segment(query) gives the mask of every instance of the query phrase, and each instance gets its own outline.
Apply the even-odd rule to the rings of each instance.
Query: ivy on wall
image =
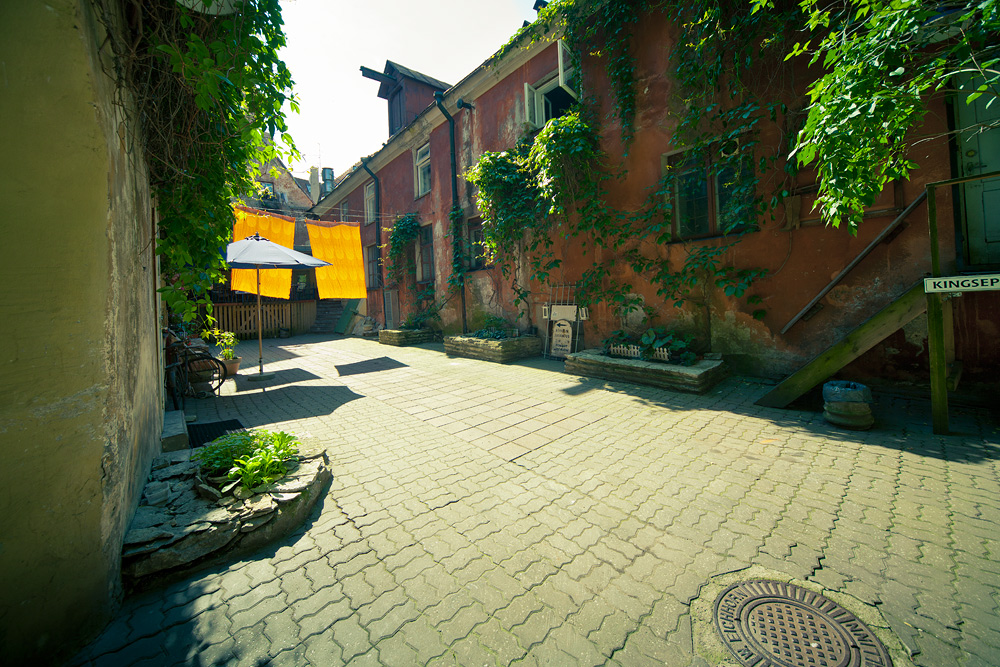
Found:
[[[278,0],[244,0],[234,12],[205,1],[208,12],[191,11],[173,0],[92,0],[100,20],[109,28],[107,43],[113,54],[122,110],[142,147],[159,213],[157,249],[168,284],[161,290],[170,309],[192,320],[200,303],[210,307],[208,292],[214,284],[225,281],[226,264],[220,252],[230,240],[234,221],[231,201],[255,192],[258,171],[275,157],[297,156],[282,113],[286,101],[297,112],[290,73],[277,52],[286,43]],[[271,140],[281,134],[281,144]],[[124,23],[126,30],[113,29]]]
[[[390,284],[403,282],[407,275],[414,275],[416,270],[413,254],[413,246],[419,235],[420,225],[416,213],[411,213],[397,217],[390,232],[386,248],[386,255],[384,261]]]
[[[780,100],[783,69],[782,38],[794,26],[795,11],[751,12],[749,6],[700,0],[693,2],[638,0],[557,0],[541,11],[537,21],[523,29],[501,50],[500,56],[524,43],[560,34],[571,44],[577,66],[581,52],[603,63],[614,94],[613,117],[618,120],[626,155],[633,136],[636,110],[636,62],[631,39],[643,14],[660,11],[678,32],[671,54],[671,72],[683,95],[674,108],[663,111],[675,119],[674,147],[688,149],[688,163],[705,164],[707,179],[728,178],[731,195],[719,215],[720,240],[683,243],[684,258],[678,261],[663,249],[677,243],[671,192],[677,168],[668,167],[639,210],[616,210],[606,202],[606,182],[626,175],[600,148],[599,99],[585,98],[573,111],[553,120],[506,152],[485,153],[465,177],[477,186],[486,246],[522,295],[527,292],[516,277],[519,254],[525,253],[531,273],[527,278],[544,284],[560,261],[553,253],[553,239],[576,238],[593,259],[578,279],[579,298],[583,303],[607,302],[623,312],[637,306],[631,285],[610,279],[618,266],[627,266],[655,286],[659,295],[679,307],[691,300],[707,308],[712,288],[737,298],[746,296],[754,281],[767,273],[760,268],[738,268],[729,264],[733,248],[745,234],[754,231],[760,218],[771,214],[786,192],[785,175],[771,176],[781,150],[762,156],[757,140],[762,123],[779,123],[786,110]],[[763,183],[760,174],[769,174],[770,182]]]

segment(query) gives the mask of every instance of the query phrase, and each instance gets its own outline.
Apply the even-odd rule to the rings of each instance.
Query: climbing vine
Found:
[[[525,43],[561,33],[573,48],[575,74],[580,75],[579,57],[581,53],[603,64],[614,94],[612,116],[618,120],[626,156],[634,134],[637,88],[632,36],[641,17],[649,12],[661,12],[678,33],[671,52],[672,77],[679,86],[677,104],[664,112],[675,120],[674,147],[685,150],[685,160],[666,166],[659,182],[651,189],[644,205],[634,210],[616,210],[607,203],[608,181],[626,175],[600,148],[599,100],[585,97],[576,108],[527,136],[513,150],[485,154],[466,176],[477,188],[486,244],[506,273],[516,270],[518,253],[525,252],[533,280],[544,284],[560,261],[552,251],[553,239],[578,237],[585,252],[592,248],[594,258],[578,280],[579,299],[587,304],[603,300],[623,310],[635,307],[632,286],[612,279],[615,266],[625,265],[651,282],[661,297],[679,306],[693,300],[707,306],[710,288],[718,288],[727,296],[760,302],[747,292],[765,270],[730,266],[733,247],[779,204],[786,191],[785,176],[762,178],[787,151],[764,154],[757,139],[763,122],[780,123],[787,111],[780,100],[784,63],[779,46],[794,24],[795,11],[751,12],[749,6],[703,0],[557,0],[541,11],[537,21],[516,34],[500,55]],[[727,194],[716,224],[722,239],[682,243],[684,259],[661,249],[678,242],[672,195],[680,173],[688,172],[698,164],[705,179],[713,179]]]
[[[171,310],[193,319],[199,303],[209,305],[208,290],[225,278],[226,265],[218,249],[230,242],[234,219],[230,202],[255,190],[255,175],[275,157],[296,155],[294,144],[286,133],[283,106],[286,102],[297,112],[290,73],[277,52],[286,43],[278,0],[244,0],[234,12],[205,1],[206,13],[188,9],[173,0],[92,0],[98,17],[108,28],[107,46],[114,55],[115,78],[119,86],[120,107],[143,150],[159,214],[159,231],[156,250],[169,283],[161,290]],[[272,138],[282,135],[278,144]]]
[[[413,257],[413,245],[419,234],[420,226],[418,218],[414,212],[397,218],[390,232],[387,247],[387,253],[384,260],[390,283],[397,283],[402,282],[406,275],[415,273],[415,265]]]

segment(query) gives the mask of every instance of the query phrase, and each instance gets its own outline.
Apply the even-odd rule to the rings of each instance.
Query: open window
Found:
[[[419,198],[430,191],[431,187],[431,174],[430,151],[429,142],[417,150],[415,156],[415,175],[416,191],[415,196]]]
[[[540,128],[549,120],[563,115],[578,98],[578,93],[572,86],[574,71],[571,54],[568,47],[562,39],[557,43],[558,53],[558,69],[533,85],[526,82],[524,86],[525,96],[525,120],[532,128]]]

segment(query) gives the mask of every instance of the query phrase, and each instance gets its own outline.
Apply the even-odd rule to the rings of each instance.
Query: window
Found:
[[[267,182],[259,183],[261,190],[264,199],[275,199],[275,187],[274,183]]]
[[[415,157],[416,189],[416,197],[422,196],[430,191],[431,187],[431,176],[430,153],[429,142],[417,150]]]
[[[366,287],[369,289],[376,289],[382,287],[381,273],[379,265],[379,257],[377,245],[373,244],[365,247],[365,257]]]
[[[434,278],[433,255],[433,232],[432,225],[429,224],[421,227],[418,238],[419,248],[419,263],[417,277],[417,282],[421,283],[432,282]]]
[[[345,200],[339,203],[339,218],[341,222],[345,222],[349,221],[349,215],[348,202]]]
[[[540,128],[549,120],[561,116],[574,102],[579,96],[571,85],[575,71],[571,65],[571,55],[568,47],[562,39],[558,43],[558,69],[534,85],[525,83],[525,118],[527,123],[534,128]]]
[[[376,220],[377,214],[375,202],[375,181],[370,181],[365,185],[364,194],[364,203],[365,223],[368,224],[372,223]]]
[[[487,264],[487,249],[483,242],[483,235],[482,222],[480,218],[474,218],[468,222],[467,231],[469,270],[474,271],[486,268]]]
[[[744,231],[752,227],[754,214],[752,203],[754,185],[752,167],[748,159],[734,161],[728,159],[723,163],[721,159],[732,157],[715,146],[714,160],[705,160],[694,157],[691,151],[687,150],[663,156],[662,163],[664,169],[670,169],[673,173],[670,201],[673,214],[672,232],[675,238],[682,239],[706,237]]]

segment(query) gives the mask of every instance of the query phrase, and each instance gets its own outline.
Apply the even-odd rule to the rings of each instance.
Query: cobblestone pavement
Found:
[[[301,531],[251,557],[130,599],[105,632],[74,659],[80,665],[494,665],[705,665],[692,634],[698,622],[693,604],[711,578],[756,566],[878,609],[902,649],[895,661],[923,666],[1000,664],[1000,540],[1000,434],[993,416],[952,409],[952,427],[963,435],[933,436],[926,405],[899,399],[880,399],[875,430],[862,433],[836,430],[815,413],[758,408],[753,402],[768,386],[731,377],[705,397],[568,376],[558,362],[539,359],[509,366],[445,357],[439,345],[394,349],[363,339],[332,339],[314,335],[267,342],[265,364],[278,375],[267,385],[228,381],[221,398],[194,402],[200,422],[238,418],[245,426],[283,429],[327,448],[334,477],[329,492]],[[257,359],[256,342],[241,344],[245,368]]]

